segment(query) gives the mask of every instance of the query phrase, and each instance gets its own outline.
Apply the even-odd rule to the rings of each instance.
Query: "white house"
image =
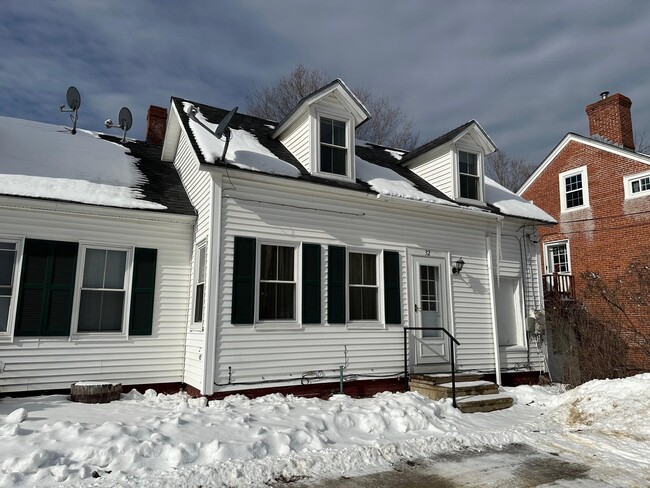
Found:
[[[396,388],[405,363],[410,372],[449,371],[452,366],[448,334],[459,340],[453,368],[494,374],[499,382],[514,381],[514,375],[544,370],[543,343],[526,329],[527,318],[542,309],[536,225],[555,222],[549,215],[484,176],[484,160],[497,147],[477,122],[473,120],[410,152],[358,141],[354,131],[371,115],[342,81],[336,80],[303,99],[285,119],[278,123],[237,113],[231,120],[229,146],[222,162],[226,138],[213,133],[228,111],[173,97],[163,141],[121,143],[114,138],[27,121],[0,117],[0,393],[60,389],[77,380],[120,382],[128,386],[186,387],[193,393],[220,395],[245,390],[250,393],[287,388],[302,394],[333,387],[342,375],[348,388],[365,393],[381,388]],[[408,356],[404,358],[404,327],[435,327],[443,330],[407,330]]]
[[[192,270],[192,305],[186,343],[185,382],[205,395],[300,384],[299,393],[339,379],[341,373],[354,384],[398,377],[404,370],[403,327],[442,327],[458,340],[455,369],[494,373],[500,382],[503,375],[544,370],[542,350],[526,330],[526,318],[542,309],[536,225],[555,222],[549,215],[484,176],[484,159],[497,148],[478,123],[471,121],[409,153],[356,140],[355,129],[371,115],[342,81],[336,80],[303,99],[280,123],[238,114],[230,122],[231,135],[224,162],[225,136],[217,138],[213,132],[226,115],[224,110],[176,98],[172,102],[162,154],[163,161],[174,163],[197,213]],[[449,338],[439,330],[409,332],[410,353],[406,366],[412,371],[450,371]]]
[[[79,129],[75,135],[63,127],[0,116],[0,394],[69,388],[77,380],[112,381],[127,384],[182,384],[183,376],[192,236],[196,216],[172,164],[160,163],[160,146],[134,142],[119,144],[117,138],[103,137]]]

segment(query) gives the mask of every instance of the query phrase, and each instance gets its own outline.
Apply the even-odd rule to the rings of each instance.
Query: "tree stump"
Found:
[[[75,402],[87,403],[91,404],[98,403],[108,403],[114,400],[119,400],[122,392],[122,385],[120,384],[103,383],[95,382],[79,382],[71,384],[71,400]]]

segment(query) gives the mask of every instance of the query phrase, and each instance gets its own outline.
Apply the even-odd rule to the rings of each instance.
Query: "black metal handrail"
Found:
[[[457,408],[456,398],[455,363],[454,344],[460,346],[460,342],[444,328],[440,327],[403,327],[404,346],[404,387],[405,391],[408,391],[408,383],[409,379],[408,364],[407,339],[409,330],[434,330],[441,331],[448,336],[450,343],[450,352],[452,384],[452,402],[454,408]]]

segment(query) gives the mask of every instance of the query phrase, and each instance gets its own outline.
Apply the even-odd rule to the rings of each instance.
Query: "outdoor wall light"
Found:
[[[462,257],[455,262],[455,266],[452,267],[452,273],[455,274],[459,274],[462,270],[464,266],[465,263]]]

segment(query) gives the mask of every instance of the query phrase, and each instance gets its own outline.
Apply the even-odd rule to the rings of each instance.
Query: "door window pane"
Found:
[[[438,266],[434,266],[420,265],[420,299],[421,327],[443,327],[441,314],[440,293],[440,271]],[[422,330],[423,337],[434,338],[438,338],[442,337],[442,331],[436,330]]]

